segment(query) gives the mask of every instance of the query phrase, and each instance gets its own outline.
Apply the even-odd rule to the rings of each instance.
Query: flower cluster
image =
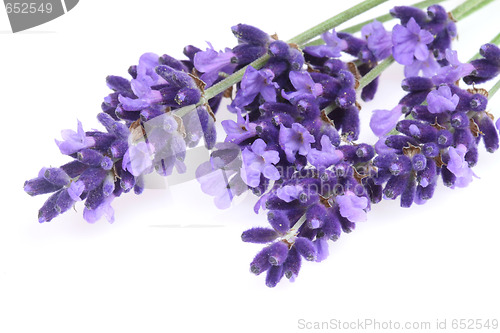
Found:
[[[453,17],[440,5],[432,5],[426,10],[403,6],[393,8],[390,13],[401,21],[389,31],[377,20],[362,27],[360,37],[333,30],[322,33],[322,44],[299,45],[285,42],[252,26],[239,24],[231,28],[239,44],[218,52],[210,43],[205,51],[191,45],[184,48],[185,60],[179,60],[167,55],[144,54],[137,65],[129,68],[130,80],[110,75],[106,81],[112,91],[104,100],[98,119],[107,131],[84,131],[79,121],[77,131],[62,131],[63,142],[55,140],[61,152],[74,160],[58,168],[43,168],[37,178],[25,182],[24,190],[31,195],[53,193],[40,210],[39,221],[46,222],[71,208],[75,202],[85,200],[84,219],[93,223],[103,215],[113,222],[112,199],[132,190],[139,195],[144,189],[144,176],[155,171],[164,176],[187,170],[184,161],[187,147],[196,147],[203,138],[206,147],[211,150],[209,159],[197,167],[196,176],[204,192],[214,197],[214,204],[220,209],[229,208],[233,199],[249,190],[259,197],[254,212],[266,211],[268,226],[252,228],[242,233],[243,242],[266,244],[250,263],[250,271],[257,275],[266,272],[266,286],[275,287],[284,276],[293,281],[299,273],[302,260],[320,262],[327,258],[329,243],[354,230],[359,222],[366,221],[371,205],[386,199],[399,199],[402,207],[423,203],[432,198],[440,177],[447,187],[466,187],[475,175],[471,168],[478,162],[480,140],[489,153],[499,149],[499,135],[491,114],[487,111],[488,93],[477,87],[465,89],[458,84],[461,79],[467,84],[482,83],[496,77],[500,71],[500,49],[492,44],[482,45],[480,52],[481,58],[465,63],[460,62],[451,42],[457,34]],[[407,93],[392,110],[374,110],[369,126],[379,139],[375,145],[357,142],[360,132],[358,89],[362,101],[371,101],[377,92],[378,77],[360,87],[360,80],[381,62],[393,59],[406,68],[402,88]],[[227,107],[236,117],[220,122],[226,134],[224,142],[216,142],[215,115],[223,97],[232,99]],[[235,88],[207,96],[206,92],[240,69],[244,74]],[[259,59],[266,59],[255,66],[248,65]]]
[[[433,5],[426,12],[412,7],[395,7],[390,13],[402,21],[388,32],[380,22],[375,21],[362,28],[362,39],[346,33],[328,32],[322,35],[324,45],[305,46],[302,50],[303,58],[298,55],[296,46],[277,40],[268,45],[269,62],[259,70],[248,67],[229,108],[238,114],[236,121],[226,120],[222,122],[227,135],[225,142],[233,145],[233,159],[241,165],[240,170],[233,169],[233,184],[227,181],[219,184],[219,193],[230,190],[238,178],[238,185],[227,199],[243,192],[242,183],[260,197],[254,211],[267,210],[268,227],[256,227],[243,232],[242,239],[246,242],[266,244],[250,264],[252,272],[258,275],[266,271],[266,284],[273,288],[284,276],[292,280],[298,275],[302,260],[323,261],[328,255],[328,240],[336,241],[343,232],[351,232],[358,222],[365,221],[371,204],[387,199],[400,199],[402,207],[409,207],[414,203],[421,204],[432,197],[439,177],[449,187],[464,187],[475,177],[472,168],[478,159],[478,144],[481,139],[489,153],[498,149],[498,135],[490,115],[486,110],[488,99],[481,89],[461,89],[456,82],[465,77],[465,83],[482,82],[498,73],[499,48],[489,43],[481,48],[482,59],[463,64],[458,59],[457,52],[451,49],[451,39],[456,36],[455,24],[441,6]],[[376,146],[354,143],[359,134],[359,106],[356,101],[357,80],[390,55],[406,67],[402,88],[408,93],[393,110],[375,110],[369,126],[380,139]],[[366,101],[374,98],[378,83],[375,79],[362,90],[361,98]],[[356,62],[345,62],[340,59],[344,53],[356,57]],[[222,154],[217,150],[212,153],[212,159]]]

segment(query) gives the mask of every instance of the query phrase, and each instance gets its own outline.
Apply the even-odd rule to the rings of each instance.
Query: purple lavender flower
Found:
[[[237,65],[235,61],[235,56],[231,49],[227,48],[223,51],[217,52],[210,43],[208,43],[209,47],[204,51],[197,52],[194,57],[194,66],[199,72],[203,73],[200,78],[210,87],[219,77],[219,73],[222,72],[228,74],[232,74]]]
[[[326,57],[333,58],[337,58],[341,56],[341,52],[347,48],[347,42],[344,40],[338,37],[336,31],[332,30],[331,32],[324,32],[321,36],[325,43],[325,45],[308,46],[304,48],[304,52],[305,52],[313,56],[321,58]]]
[[[183,128],[179,128],[180,120],[175,116],[168,114],[164,114],[155,118],[143,124],[147,135],[148,143],[152,148],[151,151],[154,152],[153,164],[159,174],[166,176],[171,174],[175,166],[179,173],[185,172],[186,168],[183,162],[186,152],[186,143],[180,132]],[[147,150],[145,146],[140,146],[141,150],[137,152],[139,157],[144,154],[143,158],[147,159]],[[147,170],[149,161],[143,160],[140,169]]]
[[[131,87],[133,92],[139,98],[135,99],[124,96],[120,94],[118,98],[124,110],[129,111],[136,111],[144,109],[155,103],[161,102],[162,98],[160,91],[151,89],[152,86],[164,83],[166,83],[155,71],[155,67],[159,66],[159,56],[153,53],[145,53],[140,57],[138,66],[137,67],[137,74],[136,78],[131,80]]]
[[[222,209],[229,208],[233,199],[248,190],[247,186],[243,181],[240,174],[242,163],[240,153],[240,149],[237,145],[230,143],[218,143],[211,155],[210,160],[200,165],[196,171],[196,177],[201,186],[203,192],[214,197],[214,202],[217,208]]]
[[[430,113],[436,114],[447,111],[454,111],[458,104],[460,99],[458,95],[454,94],[452,95],[451,89],[448,86],[444,85],[435,90],[431,91],[427,96],[428,109]]]
[[[102,203],[98,207],[94,209],[90,209],[86,207],[84,208],[83,215],[84,219],[89,223],[94,223],[98,221],[102,217],[106,217],[109,223],[114,223],[114,210],[111,205],[111,203],[115,197],[112,193],[110,195],[106,197]]]
[[[465,187],[472,181],[472,177],[475,176],[474,172],[470,168],[468,162],[464,159],[467,152],[467,148],[464,144],[460,144],[455,148],[450,146],[448,150],[449,156],[449,161],[447,165],[447,169],[453,173],[457,177],[454,184],[459,187]]]
[[[299,185],[286,185],[277,189],[276,194],[278,198],[288,203],[296,199],[298,199],[299,195],[303,192],[303,187]]]
[[[406,26],[398,25],[394,26],[392,35],[393,47],[393,56],[398,63],[405,65],[411,65],[415,59],[422,61],[427,60],[429,53],[428,44],[432,42],[434,38],[431,33],[421,28],[413,17],[408,22]]]
[[[474,70],[474,66],[469,63],[461,63],[458,59],[458,52],[450,49],[446,49],[445,54],[446,59],[449,63],[449,65],[439,68],[436,75],[432,76],[432,81],[435,85],[446,84],[453,84],[465,76],[469,75]]]
[[[346,218],[352,222],[363,222],[367,220],[367,215],[366,210],[368,207],[368,199],[365,197],[359,197],[351,191],[346,191],[345,194],[336,197],[336,201],[339,205],[340,215]]]
[[[124,169],[129,171],[133,175],[137,177],[143,174],[151,173],[153,164],[152,165],[154,147],[151,145],[143,141],[136,144],[132,144],[127,151],[123,157],[122,166]]]
[[[246,184],[251,187],[257,187],[260,183],[261,174],[266,178],[272,180],[276,180],[280,179],[280,174],[274,164],[278,163],[280,159],[278,151],[272,150],[266,150],[267,146],[265,142],[261,139],[258,139],[253,142],[250,149],[246,147],[242,152],[243,167],[241,173],[241,177]]]
[[[64,141],[55,140],[56,144],[59,148],[62,154],[70,155],[82,149],[91,147],[95,144],[95,140],[91,137],[87,137],[80,121],[78,121],[77,128],[76,132],[72,130],[68,129],[61,131],[61,135]]]
[[[276,102],[276,89],[279,87],[277,83],[273,82],[274,74],[271,70],[265,69],[257,70],[251,66],[248,66],[242,79],[241,83],[241,87],[231,105],[233,109],[237,107],[242,109],[249,104],[260,94],[266,102]]]
[[[301,155],[306,156],[309,152],[311,148],[311,143],[315,142],[314,138],[305,127],[298,123],[293,123],[290,129],[281,124],[279,134],[279,143],[281,147],[285,152],[288,162],[293,163],[296,158],[295,156],[297,153]]]
[[[321,138],[321,145],[322,149],[318,150],[314,148],[311,149],[307,156],[307,161],[318,169],[323,169],[333,165],[339,162],[344,158],[344,154],[334,146],[331,142],[329,137],[324,134]]]
[[[227,135],[225,141],[226,142],[230,142],[236,144],[238,144],[256,135],[256,129],[257,125],[249,121],[248,113],[245,118],[241,114],[241,109],[236,108],[237,112],[237,121],[235,122],[232,120],[225,120],[221,122],[223,128]]]
[[[370,120],[370,127],[375,135],[379,137],[382,137],[388,133],[394,128],[401,117],[403,113],[402,112],[402,105],[398,105],[391,110],[373,110],[372,116]]]
[[[299,100],[303,97],[309,95],[313,95],[315,98],[323,94],[323,86],[319,83],[315,83],[312,78],[310,74],[304,71],[291,71],[289,75],[290,80],[292,84],[296,90],[295,92],[286,93],[282,89],[282,97],[290,101]]]
[[[420,72],[426,77],[430,77],[437,73],[441,67],[437,61],[432,53],[429,53],[429,55],[426,59],[422,61],[417,59],[414,60],[413,63],[404,67],[404,73],[406,77],[413,77],[418,76]]]
[[[367,41],[367,46],[373,53],[378,60],[382,60],[390,56],[392,52],[392,39],[391,32],[386,31],[382,23],[376,20],[364,26],[361,31],[362,35]]]

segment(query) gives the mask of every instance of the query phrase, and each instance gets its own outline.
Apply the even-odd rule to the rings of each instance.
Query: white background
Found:
[[[384,202],[372,208],[368,221],[330,247],[330,257],[323,263],[305,263],[295,284],[284,281],[272,290],[264,286],[264,276],[256,277],[249,273],[249,263],[262,246],[240,242],[241,232],[253,226],[265,225],[265,215],[254,215],[252,208],[255,198],[249,195],[226,211],[218,211],[196,181],[173,186],[167,190],[150,190],[139,196],[125,195],[114,202],[116,221],[112,226],[103,219],[94,225],[87,224],[81,216],[82,205],[49,223],[38,224],[36,214],[46,197],[30,197],[22,191],[24,180],[35,177],[42,166],[57,166],[67,161],[53,143],[63,128],[76,128],[76,119],[82,120],[85,129],[100,128],[95,116],[99,111],[102,99],[108,92],[104,79],[107,74],[126,75],[127,66],[135,64],[143,51],[182,57],[182,47],[188,43],[202,47],[209,41],[218,49],[236,45],[229,27],[240,22],[254,25],[285,40],[359,1],[318,1],[301,3],[254,0],[245,5],[232,1],[127,1],[82,1],[66,15],[46,24],[18,34],[11,34],[5,12],[0,9],[0,101],[2,116],[0,243],[0,332],[299,332],[298,321],[352,320],[370,318],[380,321],[431,321],[451,319],[500,319],[499,218],[500,156],[481,151],[480,162],[474,170],[479,177],[468,188],[452,190],[440,185],[434,199],[425,205],[402,210],[397,202]],[[459,23],[459,41],[456,45],[462,62],[468,59],[498,32],[499,1]],[[382,77],[383,82],[376,100],[362,108],[363,130],[369,132],[368,121],[372,108],[393,108],[402,93],[398,90],[402,69],[393,65]],[[362,17],[367,19],[388,10],[392,5],[412,2],[392,1]],[[490,104],[490,112],[500,117],[500,99],[498,95]],[[451,10],[459,2],[450,0],[445,6]],[[373,140],[370,135],[364,134],[362,139]]]

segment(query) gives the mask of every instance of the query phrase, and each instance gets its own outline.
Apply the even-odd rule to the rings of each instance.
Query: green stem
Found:
[[[496,0],[468,0],[463,3],[451,11],[451,13],[453,17],[456,21],[459,21],[465,18],[476,11]]]
[[[340,32],[353,34],[361,30],[362,27],[376,20],[383,23],[395,18],[390,14],[385,14],[372,19],[368,20],[345,29]],[[420,8],[422,9],[435,4],[440,3],[447,0],[426,0],[415,3],[409,6]],[[324,44],[324,41],[320,38],[307,43],[305,46],[309,46],[318,45]]]
[[[389,0],[366,0],[361,3],[331,18],[300,34],[293,38],[288,41],[290,43],[294,43],[300,45],[325,32],[337,26],[358,15],[363,13],[372,8]]]
[[[498,81],[497,81],[495,85],[488,91],[488,99],[491,99],[500,88],[500,80]]]
[[[365,87],[381,74],[384,70],[390,66],[394,61],[394,59],[392,55],[384,60],[375,67],[360,79],[358,88],[356,89],[359,91]]]
[[[300,45],[319,35],[360,14],[388,0],[365,0],[365,1],[311,28],[289,40],[288,43],[294,43]],[[205,91],[203,100],[198,104],[202,104],[237,83],[240,82],[248,66],[252,66],[256,69],[260,69],[269,59],[269,55],[266,54],[213,86],[209,88]],[[175,112],[180,116],[184,115],[187,111],[182,110],[179,114],[180,109]]]

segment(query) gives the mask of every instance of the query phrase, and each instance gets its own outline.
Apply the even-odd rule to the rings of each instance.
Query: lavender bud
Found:
[[[266,277],[266,286],[272,288],[276,286],[282,278],[284,274],[283,267],[284,266],[272,266],[268,271]]]
[[[342,108],[346,108],[354,104],[356,100],[356,91],[352,88],[348,87],[350,88],[345,88],[339,91],[338,98],[337,96],[336,103]]]
[[[266,247],[260,251],[254,258],[250,265],[250,270],[253,274],[258,275],[267,270],[271,267],[271,265],[269,261],[269,257],[268,252],[269,247]]]
[[[404,155],[398,155],[396,159],[390,164],[389,169],[392,175],[396,176],[406,174],[410,172],[412,168],[412,163],[409,157],[408,157]]]
[[[498,66],[500,66],[500,48],[493,44],[487,43],[489,44],[484,44],[480,49],[480,54],[489,61],[497,65]]]
[[[417,188],[415,196],[415,202],[419,203],[423,203],[428,200],[432,198],[434,191],[436,187],[436,182],[432,182],[428,186],[424,187],[420,186],[421,185],[417,186]]]
[[[177,104],[177,105],[181,107],[193,104],[195,104],[200,100],[201,94],[201,93],[199,89],[189,88],[181,88],[177,93],[174,98],[174,100]]]
[[[160,66],[161,65],[165,65],[175,69],[175,70],[182,71],[189,73],[190,71],[182,62],[166,54],[165,54],[158,58]]]
[[[110,196],[108,195],[112,194],[115,189],[115,181],[114,176],[111,172],[109,173],[108,173],[103,182],[103,194],[106,196]]]
[[[433,142],[427,142],[429,143],[425,143],[422,148],[422,152],[426,157],[433,158],[438,156],[440,152],[440,150],[437,144]]]
[[[298,237],[295,241],[294,245],[300,255],[304,257],[306,260],[311,261],[315,261],[317,256],[316,248],[311,240],[308,239],[304,237]]]
[[[449,131],[444,129],[438,131],[437,142],[438,145],[440,149],[446,148],[452,145],[453,145],[453,138],[454,140],[453,134]]]
[[[470,147],[464,157],[465,161],[467,161],[469,167],[472,167],[476,165],[478,160],[478,151],[477,146],[473,146],[471,147]]]
[[[271,242],[275,240],[278,236],[277,232],[273,229],[258,227],[257,227],[244,231],[241,236],[243,242],[258,243],[263,244]]]
[[[414,177],[410,177],[409,181],[407,182],[406,186],[401,195],[400,206],[404,208],[410,208],[414,200],[416,189],[416,183]]]
[[[103,187],[99,186],[88,193],[85,203],[86,208],[90,210],[94,210],[100,206],[104,201],[106,197],[103,192]]]
[[[77,181],[83,183],[87,192],[92,190],[99,186],[103,181],[107,175],[108,173],[107,171],[101,168],[95,167],[93,167],[86,169],[81,175]]]
[[[43,175],[45,179],[53,184],[61,187],[66,185],[70,183],[70,178],[69,176],[63,169],[59,168],[49,168],[45,170],[44,175]]]
[[[416,141],[416,140],[411,137],[402,135],[391,135],[387,137],[385,142],[386,146],[399,150],[402,150],[402,148],[407,147],[411,144],[412,145],[416,146],[418,145]]]
[[[279,40],[277,40],[269,44],[269,52],[271,56],[283,58],[287,58],[288,56],[288,52],[289,48],[288,44],[283,41]]]
[[[407,77],[402,81],[402,85],[401,85],[403,90],[409,92],[424,91],[428,91],[434,87],[434,83],[433,85],[431,78],[421,77]]]
[[[74,160],[70,162],[61,166],[60,168],[65,171],[68,175],[69,177],[74,178],[78,176],[88,168],[88,165],[86,165],[76,160]]]
[[[473,145],[474,141],[474,138],[469,128],[466,128],[462,129],[456,129],[454,133],[454,141],[455,145],[463,144],[464,145],[468,148]]]
[[[418,172],[417,176],[417,180],[420,186],[425,187],[426,187],[433,182],[435,182],[435,179],[437,174],[437,170],[435,161],[432,159],[428,159],[425,167],[422,171]]]
[[[98,121],[104,126],[109,133],[113,134],[119,138],[126,140],[127,140],[129,135],[130,135],[130,132],[126,125],[123,124],[114,120],[111,116],[105,113],[99,113],[97,116]]]
[[[314,204],[308,208],[306,215],[307,224],[309,228],[314,229],[320,228],[323,226],[324,222],[324,218],[326,217],[327,213],[326,207],[322,204],[318,203]]]
[[[74,201],[69,194],[67,189],[63,189],[65,190],[62,190],[56,201],[55,207],[54,207],[58,214],[62,214],[68,210],[73,206],[74,202]]]
[[[270,224],[276,231],[277,232],[281,234],[285,234],[290,228],[290,222],[288,217],[284,211],[278,210],[273,210],[268,212],[267,217]]]
[[[407,186],[410,177],[409,173],[398,176],[394,176],[390,178],[386,185],[384,189],[384,192],[385,196],[389,199],[394,199],[398,196],[404,191]]]
[[[231,27],[231,31],[238,40],[239,43],[245,43],[258,45],[265,46],[268,42],[270,38],[268,34],[257,28],[250,25],[242,24],[238,24],[238,25]]]
[[[109,88],[117,92],[122,92],[127,91],[131,92],[131,86],[130,81],[122,77],[110,75],[106,77],[106,83]]]
[[[487,106],[488,101],[487,97],[480,94],[473,94],[469,102],[470,110],[473,111],[479,112],[480,111],[485,111]]]
[[[113,158],[122,158],[128,149],[129,148],[128,143],[127,141],[121,140],[115,140],[111,145],[109,149],[110,153],[111,154]]]
[[[453,187],[455,183],[456,179],[456,176],[445,166],[444,165],[441,169],[441,174],[444,185],[448,187]]]
[[[495,125],[489,116],[483,114],[483,117],[479,120],[478,124],[479,128],[483,135],[482,136],[486,149],[488,152],[492,153],[499,148],[499,139],[497,130],[495,127]]]
[[[393,17],[401,19],[401,24],[405,26],[411,18],[414,18],[416,22],[420,26],[427,22],[428,18],[426,13],[422,10],[415,7],[405,6],[396,6],[390,10],[390,13]]]
[[[450,124],[451,122],[452,127],[461,129],[465,128],[469,126],[469,118],[465,112],[456,112],[454,113],[453,113],[450,119]]]
[[[42,177],[38,177],[27,181],[24,184],[24,191],[30,195],[33,196],[50,193],[54,192],[60,189],[62,187],[61,186],[53,184]]]
[[[283,264],[283,271],[285,276],[292,281],[297,277],[300,270],[301,264],[301,257],[294,246],[289,250],[287,258]]]
[[[59,190],[51,195],[45,202],[43,206],[41,207],[39,211],[38,216],[39,223],[48,222],[52,220],[54,218],[59,215],[59,214],[55,207],[56,205],[57,200],[62,191],[63,190]]]
[[[284,261],[285,261],[288,254],[289,249],[287,244],[281,241],[277,241],[269,246],[268,253],[268,258],[270,263],[274,266],[278,266],[282,265]]]
[[[249,44],[240,44],[233,48],[232,51],[236,57],[238,65],[245,65],[250,63],[262,56],[268,51],[264,46]]]
[[[413,156],[412,161],[413,169],[416,171],[420,171],[424,170],[427,164],[427,159],[424,155],[420,154],[417,154]]]

